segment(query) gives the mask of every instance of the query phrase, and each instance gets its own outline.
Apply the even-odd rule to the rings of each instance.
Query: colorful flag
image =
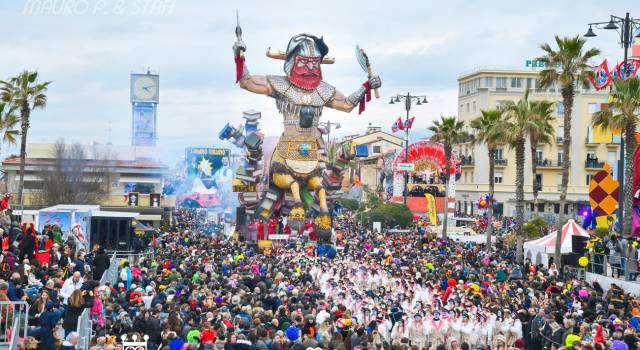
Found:
[[[429,215],[429,221],[431,225],[437,225],[437,211],[435,199],[432,194],[427,193],[425,195],[427,202],[427,211]]]
[[[393,133],[396,133],[399,129],[398,119],[397,121],[396,119],[392,125],[391,129]]]
[[[404,123],[401,118],[402,117],[398,117],[397,121],[396,121],[398,125],[399,130],[405,130]]]
[[[413,122],[415,118],[415,116],[404,121],[404,128],[407,130],[411,129]]]
[[[600,90],[605,88],[612,83],[612,77],[609,71],[606,58],[603,62],[594,69],[594,77],[590,78],[592,84],[596,90]]]
[[[620,62],[616,67],[616,76],[623,80],[626,80],[636,75],[638,70],[640,67],[640,60],[636,59],[628,59],[626,67],[625,69],[624,61]]]

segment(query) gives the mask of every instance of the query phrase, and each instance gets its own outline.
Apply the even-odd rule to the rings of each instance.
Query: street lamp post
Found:
[[[336,130],[341,128],[341,126],[339,122],[334,122],[328,121],[326,122],[321,122],[320,125],[321,126],[325,128],[327,132],[327,144],[331,143],[330,134],[333,126],[335,126],[335,128]]]
[[[593,27],[600,29],[616,30],[620,36],[620,44],[624,49],[624,57],[623,66],[625,74],[628,74],[628,49],[631,47],[634,36],[633,34],[636,29],[640,28],[640,19],[631,18],[627,11],[625,17],[621,17],[613,15],[610,16],[610,20],[605,22],[597,22],[589,23],[589,28],[584,37],[594,37],[598,35],[593,31]],[[620,224],[620,232],[624,232],[623,222],[624,204],[624,134],[621,130],[620,137],[620,144],[619,159],[617,167],[619,187],[618,210],[618,220]]]
[[[391,97],[389,104],[393,104],[398,103],[402,100],[405,102],[406,118],[404,122],[405,138],[405,163],[407,163],[408,159],[409,128],[408,125],[409,125],[410,111],[414,101],[416,105],[420,105],[428,103],[426,96],[422,95],[411,95],[409,92],[405,95],[396,95],[395,97]],[[408,187],[408,182],[409,174],[407,170],[405,170],[404,177],[404,183],[403,200],[405,205],[407,205]]]

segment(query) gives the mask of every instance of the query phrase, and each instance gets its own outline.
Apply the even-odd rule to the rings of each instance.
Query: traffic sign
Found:
[[[415,164],[411,163],[398,163],[397,166],[397,170],[402,171],[414,171],[415,167]]]

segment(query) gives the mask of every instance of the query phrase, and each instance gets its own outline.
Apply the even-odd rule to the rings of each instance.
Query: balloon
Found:
[[[589,263],[589,259],[586,257],[584,256],[579,258],[578,262],[581,267],[586,267]]]
[[[426,267],[431,270],[434,270],[434,268],[433,264],[429,262],[429,263],[426,264]]]
[[[400,264],[401,260],[398,258],[394,258],[393,261],[393,263],[398,264]]]
[[[455,287],[457,285],[457,281],[453,278],[449,278],[447,282],[447,286],[451,287]]]
[[[586,298],[588,297],[588,293],[587,290],[583,289],[580,289],[579,292],[579,297],[582,298]]]
[[[471,288],[475,293],[476,291],[476,293],[480,291],[480,287],[476,284],[474,283],[469,286],[470,290]]]

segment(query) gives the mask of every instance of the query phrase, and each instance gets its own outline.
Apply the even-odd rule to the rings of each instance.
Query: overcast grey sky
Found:
[[[457,77],[461,72],[483,65],[524,67],[525,60],[541,55],[539,44],[553,40],[553,34],[568,35],[584,34],[588,22],[607,20],[609,14],[623,15],[627,11],[640,18],[637,1],[432,1],[228,1],[206,0],[1,0],[0,5],[0,78],[7,78],[25,69],[38,69],[43,79],[52,80],[47,109],[33,114],[30,142],[49,142],[64,136],[68,142],[109,141],[118,144],[130,144],[131,106],[129,100],[129,73],[143,71],[148,67],[160,74],[160,97],[158,130],[160,157],[171,162],[188,146],[227,145],[217,140],[217,133],[227,121],[240,121],[242,111],[253,108],[262,111],[264,128],[268,134],[278,135],[282,127],[272,99],[242,91],[234,83],[234,68],[231,47],[234,41],[235,11],[238,7],[247,50],[247,66],[253,74],[282,74],[282,62],[264,57],[265,48],[284,49],[291,35],[304,32],[323,36],[337,62],[323,67],[324,79],[346,94],[355,90],[366,78],[353,55],[356,43],[368,52],[374,71],[382,77],[381,99],[370,104],[362,115],[341,113],[325,109],[324,120],[341,121],[342,127],[338,134],[361,132],[368,123],[381,126],[388,131],[392,121],[405,112],[400,105],[387,105],[390,94],[410,92],[427,95],[430,103],[415,109],[415,135],[420,136],[433,119],[443,114],[456,114]],[[587,44],[599,47],[610,61],[621,60],[622,51],[613,32],[601,30],[598,37],[589,40]]]

